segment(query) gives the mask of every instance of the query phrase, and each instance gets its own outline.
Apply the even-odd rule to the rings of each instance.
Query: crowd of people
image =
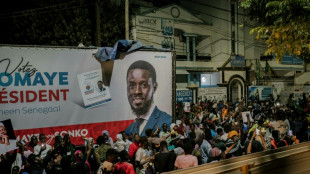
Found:
[[[43,173],[50,174],[62,173],[89,174],[120,173],[124,174],[145,173],[161,173],[195,166],[240,156],[247,154],[280,148],[310,140],[308,130],[309,124],[308,119],[310,98],[302,98],[297,105],[289,99],[286,105],[281,105],[270,97],[270,101],[250,101],[246,106],[243,99],[237,99],[233,102],[215,101],[217,100],[200,101],[196,104],[191,104],[190,112],[184,112],[184,103],[176,103],[176,122],[171,124],[164,123],[155,130],[148,129],[143,133],[147,136],[142,136],[123,131],[116,135],[115,142],[107,130],[103,131],[101,136],[94,138],[85,138],[85,146],[76,146],[71,143],[69,134],[55,137],[55,142],[52,147],[46,143],[46,136],[41,133],[39,137],[33,136],[28,144],[23,141],[17,143],[19,149],[11,153],[2,154],[0,163],[1,173],[39,174]]]

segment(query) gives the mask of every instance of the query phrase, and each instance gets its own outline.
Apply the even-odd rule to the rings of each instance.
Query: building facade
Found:
[[[289,56],[283,58],[281,62],[276,62],[273,56],[263,56],[267,48],[264,42],[255,40],[255,34],[250,36],[249,31],[256,25],[245,16],[237,0],[222,0],[214,1],[210,0],[206,1],[192,0],[194,1],[181,1],[177,4],[172,4],[157,8],[144,2],[134,15],[131,16],[131,39],[138,40],[147,45],[162,48],[168,48],[176,52],[176,86],[177,90],[192,90],[193,102],[208,99],[223,99],[233,101],[237,98],[247,100],[249,86],[273,86],[273,95],[279,95],[284,91],[286,86],[302,85],[309,84],[309,73],[306,72],[307,68],[302,61],[295,57]],[[212,96],[208,96],[203,92],[208,87],[208,93],[212,93]],[[221,88],[221,92],[217,91]]]

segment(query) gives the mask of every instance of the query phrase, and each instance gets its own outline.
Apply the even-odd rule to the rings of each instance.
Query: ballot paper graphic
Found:
[[[109,87],[105,86],[102,81],[102,74],[100,69],[99,69],[80,74],[77,75],[78,80],[82,96],[84,102],[85,108],[90,108],[98,106],[107,103],[111,101],[111,95],[110,97]]]

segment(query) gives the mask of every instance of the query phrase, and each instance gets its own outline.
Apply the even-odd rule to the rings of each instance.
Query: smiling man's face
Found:
[[[148,70],[142,69],[133,69],[128,71],[127,78],[127,92],[128,100],[133,111],[137,116],[140,116],[148,112],[153,100],[153,95],[155,92],[157,87],[157,83],[152,80],[151,74]]]
[[[7,132],[5,127],[4,126],[0,126],[0,135],[7,135]]]

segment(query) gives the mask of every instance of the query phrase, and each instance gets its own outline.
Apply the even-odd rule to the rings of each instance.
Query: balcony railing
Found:
[[[185,169],[169,172],[166,174],[172,174],[176,173],[181,174],[186,174],[193,173],[197,174],[214,173],[214,174],[221,173],[249,173],[250,171],[253,173],[270,173],[272,169],[273,173],[307,173],[307,171],[310,171],[310,166],[308,165],[310,161],[310,142],[305,142],[300,144],[299,144],[267,151],[260,152],[242,156],[240,157],[223,160],[217,161],[219,162],[205,164]]]

